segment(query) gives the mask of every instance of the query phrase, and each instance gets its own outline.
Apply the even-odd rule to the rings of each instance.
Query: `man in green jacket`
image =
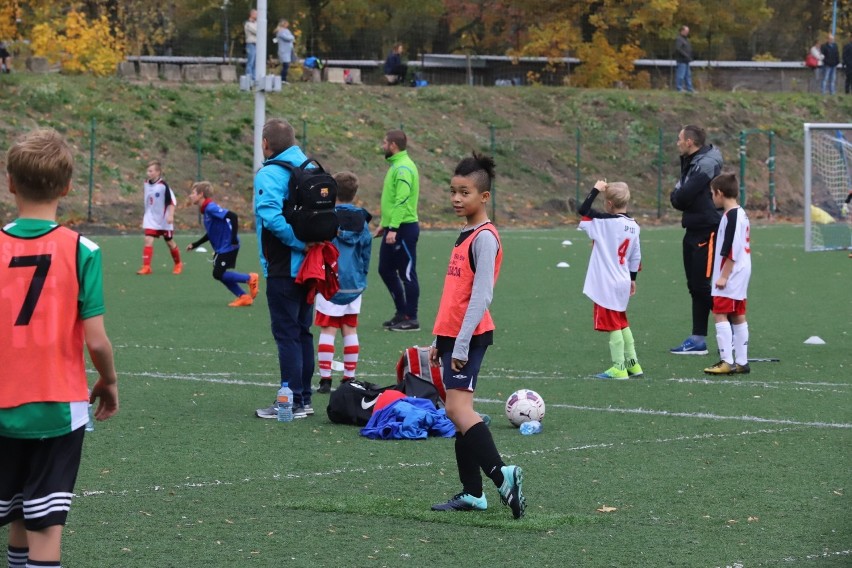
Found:
[[[390,293],[395,305],[395,315],[383,324],[385,328],[395,331],[418,331],[420,327],[417,317],[418,304],[420,291],[416,271],[416,247],[419,236],[419,226],[417,209],[419,194],[419,179],[417,167],[407,154],[407,135],[401,130],[389,130],[383,139],[382,148],[390,167],[385,177],[381,200],[381,226],[374,232],[374,237],[382,237],[379,258],[379,273]]]

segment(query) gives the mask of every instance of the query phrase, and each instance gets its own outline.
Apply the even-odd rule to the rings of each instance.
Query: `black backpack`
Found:
[[[374,406],[381,393],[393,387],[381,387],[373,383],[360,381],[354,379],[342,383],[339,387],[330,394],[327,414],[330,421],[334,423],[365,426],[371,418]]]
[[[332,175],[325,171],[317,161],[309,158],[299,166],[280,160],[272,160],[265,163],[278,165],[285,168],[290,172],[289,193],[290,198],[284,201],[283,208],[284,217],[292,227],[296,237],[303,242],[314,242],[329,241],[336,237],[339,225],[335,207],[337,192],[337,184]],[[314,163],[315,167],[307,168]]]

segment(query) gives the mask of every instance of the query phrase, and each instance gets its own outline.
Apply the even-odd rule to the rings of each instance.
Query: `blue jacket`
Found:
[[[437,410],[430,399],[407,397],[396,401],[386,407],[374,412],[366,426],[360,430],[360,435],[373,439],[426,439],[430,434],[445,437],[453,437],[455,433],[455,428],[453,424],[447,417],[444,409]]]
[[[305,257],[305,243],[295,237],[292,227],[285,219],[283,213],[283,203],[289,196],[290,171],[278,165],[265,165],[270,160],[283,160],[299,167],[307,158],[298,146],[293,146],[274,156],[269,158],[256,174],[254,180],[254,206],[260,261],[265,277],[296,277]]]
[[[367,223],[373,218],[367,211],[349,203],[336,205],[335,209],[337,213],[339,225],[338,236],[332,241],[339,251],[338,265],[338,273],[340,290],[329,300],[336,304],[345,305],[350,303],[363,293],[367,286],[367,281],[372,245],[372,236]]]

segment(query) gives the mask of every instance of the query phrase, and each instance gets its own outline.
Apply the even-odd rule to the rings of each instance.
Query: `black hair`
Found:
[[[492,183],[495,176],[495,164],[493,158],[484,154],[477,154],[474,150],[471,157],[467,157],[461,160],[454,170],[453,176],[472,177],[477,188],[480,193],[491,190]]]
[[[693,141],[694,145],[700,148],[704,146],[706,141],[706,133],[704,129],[695,125],[685,125],[682,129],[684,133],[684,139],[690,139]]]

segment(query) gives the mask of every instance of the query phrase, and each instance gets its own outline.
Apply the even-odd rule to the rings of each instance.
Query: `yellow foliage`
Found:
[[[629,43],[622,45],[617,51],[607,40],[603,32],[597,31],[593,36],[592,41],[583,43],[578,46],[577,53],[578,58],[583,62],[574,73],[571,78],[571,83],[576,86],[598,88],[610,88],[620,84],[634,88],[646,88],[650,83],[650,79],[647,73],[634,74],[634,60],[640,58],[645,53],[639,46]]]
[[[47,57],[49,61],[61,63],[63,71],[74,73],[91,73],[102,76],[114,73],[118,63],[124,59],[125,53],[121,31],[112,29],[106,16],[89,21],[80,12],[72,11],[66,15],[64,20],[54,20],[36,25],[32,33],[32,47],[34,55]]]
[[[0,0],[0,41],[11,40],[17,38],[17,20],[19,13],[19,8],[17,0]]]

